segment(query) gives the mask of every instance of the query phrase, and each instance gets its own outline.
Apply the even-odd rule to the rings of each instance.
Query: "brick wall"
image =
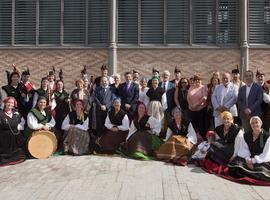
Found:
[[[83,50],[78,50],[74,49],[70,50],[55,50],[49,49],[51,50],[0,50],[0,65],[1,75],[0,84],[2,85],[7,83],[5,71],[6,69],[12,70],[11,66],[13,62],[21,71],[22,71],[26,65],[30,67],[31,78],[37,87],[39,87],[41,78],[45,76],[48,72],[48,71],[52,70],[52,66],[55,66],[58,75],[60,68],[62,68],[64,73],[65,86],[69,90],[74,87],[75,80],[80,77],[80,72],[85,64],[88,66],[87,69],[89,74],[93,74],[95,75],[99,73],[99,68],[103,63],[107,63],[108,57],[107,53],[107,49],[101,50],[91,50],[87,49]]]
[[[119,49],[118,52],[118,71],[122,73],[132,68],[137,68],[143,74],[150,76],[152,67],[155,66],[161,71],[166,69],[173,73],[176,65],[180,66],[183,76],[189,77],[195,74],[199,74],[205,79],[204,82],[208,82],[211,76],[213,71],[217,70],[221,72],[227,71],[231,71],[240,61],[240,50],[236,49],[197,49],[192,49],[188,50],[184,49],[178,49],[146,50],[124,50]]]
[[[270,49],[250,49],[250,66],[249,64],[250,69],[254,71],[254,73],[257,69],[261,71],[265,72],[267,80],[268,79],[270,79]]]
[[[122,74],[130,69],[135,68],[145,75],[150,76],[152,67],[155,66],[161,71],[168,69],[172,74],[176,65],[180,66],[181,69],[184,76],[188,77],[194,74],[199,74],[205,78],[204,82],[208,82],[213,71],[217,70],[221,72],[230,71],[240,62],[240,49],[118,49],[118,73]],[[26,50],[0,50],[0,64],[1,76],[0,83],[1,85],[6,84],[6,79],[5,70],[10,68],[13,62],[21,71],[25,65],[30,66],[33,81],[38,87],[41,77],[45,76],[52,66],[55,66],[57,73],[62,68],[64,73],[66,88],[69,90],[73,88],[75,80],[79,78],[81,69],[83,65],[87,65],[88,73],[92,75],[99,75],[100,66],[104,63],[108,63],[108,49],[76,49],[64,50],[60,49]],[[255,71],[257,67],[268,74],[270,74],[270,69],[269,65],[270,61],[270,50],[258,49],[250,49],[250,68]]]

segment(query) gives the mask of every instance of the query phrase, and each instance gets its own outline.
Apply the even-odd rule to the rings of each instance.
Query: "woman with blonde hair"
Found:
[[[235,143],[238,133],[243,131],[233,122],[233,116],[230,112],[226,111],[225,111],[221,113],[222,125],[218,126],[214,129],[215,135],[215,140],[211,145],[209,150],[206,156],[206,160],[209,160],[214,163],[218,165],[223,165],[228,164],[229,161],[233,155],[234,151],[234,147]]]
[[[262,121],[259,116],[254,116],[250,118],[250,123],[252,130],[246,132],[239,138],[239,142],[235,144],[235,149],[234,154],[232,160],[228,166],[229,168],[230,175],[236,178],[240,178],[249,182],[262,185],[266,183],[266,184],[270,185],[269,180],[270,182],[270,134],[262,129]]]

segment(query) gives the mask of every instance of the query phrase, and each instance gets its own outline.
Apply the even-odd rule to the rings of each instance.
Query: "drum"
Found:
[[[44,159],[49,157],[56,151],[57,147],[57,140],[55,135],[53,132],[42,130],[38,131],[33,132],[28,142],[28,149],[30,154],[34,157],[38,159]]]

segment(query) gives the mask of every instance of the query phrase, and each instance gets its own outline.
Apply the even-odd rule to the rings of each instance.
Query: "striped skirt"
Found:
[[[156,151],[156,155],[157,159],[162,160],[177,160],[184,156],[191,156],[191,155],[193,151],[191,147],[191,150],[187,143],[187,138],[177,135],[173,135]]]
[[[85,131],[74,127],[65,132],[66,136],[63,144],[65,153],[70,153],[76,155],[82,155],[87,153],[89,149],[90,137],[88,131]]]

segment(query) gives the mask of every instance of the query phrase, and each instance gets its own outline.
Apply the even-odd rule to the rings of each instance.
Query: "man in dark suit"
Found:
[[[240,111],[240,116],[242,123],[243,129],[244,127],[245,132],[251,130],[250,126],[249,121],[252,116],[257,116],[261,117],[262,115],[261,105],[263,100],[263,91],[262,87],[258,84],[254,82],[254,75],[252,71],[249,70],[245,72],[245,79],[246,85],[242,86],[239,91],[238,98],[238,103]]]
[[[109,82],[107,77],[102,77],[100,82],[101,84],[100,86],[96,88],[94,95],[94,99],[96,104],[96,123],[97,135],[100,137],[105,128],[104,123],[105,125],[105,121],[107,114],[108,110],[111,108],[112,104],[112,102],[115,96],[110,86],[109,87]]]
[[[122,103],[121,104],[122,109],[126,111],[130,119],[131,119],[132,116],[134,116],[137,104],[139,97],[139,88],[138,84],[135,83],[131,80],[133,79],[132,76],[131,72],[126,72],[125,75],[126,82],[119,85],[119,92]]]

